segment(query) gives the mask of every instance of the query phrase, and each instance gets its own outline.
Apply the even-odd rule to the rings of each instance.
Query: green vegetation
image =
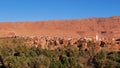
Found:
[[[99,53],[95,54],[95,47],[94,43],[90,41],[88,42],[89,50],[87,50],[87,51],[81,48],[79,48],[73,45],[69,45],[68,47],[60,48],[58,48],[54,50],[50,50],[33,47],[28,47],[24,45],[24,42],[28,39],[20,38],[0,38],[0,68],[85,68],[89,67],[98,68],[120,68],[120,52],[108,52],[104,50],[101,50]]]

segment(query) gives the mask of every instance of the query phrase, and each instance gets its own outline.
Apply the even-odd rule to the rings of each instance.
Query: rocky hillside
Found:
[[[1,22],[0,25],[0,36],[4,37],[6,36],[10,36],[15,34],[19,36],[59,36],[76,37],[82,37],[86,36],[91,37],[95,37],[96,33],[97,34],[101,37],[107,37],[111,38],[118,37],[116,38],[120,37],[120,16],[112,16],[114,17],[104,18],[90,18],[82,19],[66,20],[54,20],[46,21],[30,22],[3,22],[5,23]]]

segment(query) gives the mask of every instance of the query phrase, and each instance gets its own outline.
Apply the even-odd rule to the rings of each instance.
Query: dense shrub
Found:
[[[76,45],[66,44],[69,45],[62,48],[58,48],[54,50],[44,49],[42,49],[38,47],[32,46],[34,47],[28,47],[24,45],[26,39],[22,38],[0,38],[0,68],[6,67],[9,68],[87,68],[87,67],[89,68],[89,65],[86,64],[91,63],[91,67],[92,66],[95,68],[119,68],[120,66],[120,52],[108,52],[104,50],[99,51],[96,55],[94,52],[95,52],[95,45],[93,41],[87,41],[87,46],[89,50],[85,50],[80,47],[74,46]],[[62,45],[63,45],[62,41],[61,44]],[[82,43],[81,41],[80,43]],[[89,61],[91,62],[88,62]]]

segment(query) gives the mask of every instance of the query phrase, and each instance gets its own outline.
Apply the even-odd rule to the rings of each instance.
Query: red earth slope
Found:
[[[110,38],[116,37],[120,37],[120,16],[112,16],[114,17],[104,18],[88,18],[84,19],[68,20],[56,20],[46,21],[30,22],[3,22],[5,23],[1,22],[0,25],[0,36],[3,37],[10,36],[14,34],[14,33],[19,36],[59,36],[76,37],[82,37],[86,36],[93,37],[97,34],[102,37],[112,37]]]

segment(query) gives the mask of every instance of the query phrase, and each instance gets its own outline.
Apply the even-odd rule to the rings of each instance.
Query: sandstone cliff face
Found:
[[[95,37],[96,33],[97,34],[101,37],[109,37],[113,38],[120,37],[120,16],[113,16],[115,17],[103,18],[90,18],[84,19],[68,20],[54,20],[49,21],[27,22],[20,22],[12,23],[8,22],[2,23],[1,21],[0,26],[0,36],[2,37],[11,36],[11,34],[15,34],[19,36],[56,36],[73,37],[85,37],[83,36]]]

